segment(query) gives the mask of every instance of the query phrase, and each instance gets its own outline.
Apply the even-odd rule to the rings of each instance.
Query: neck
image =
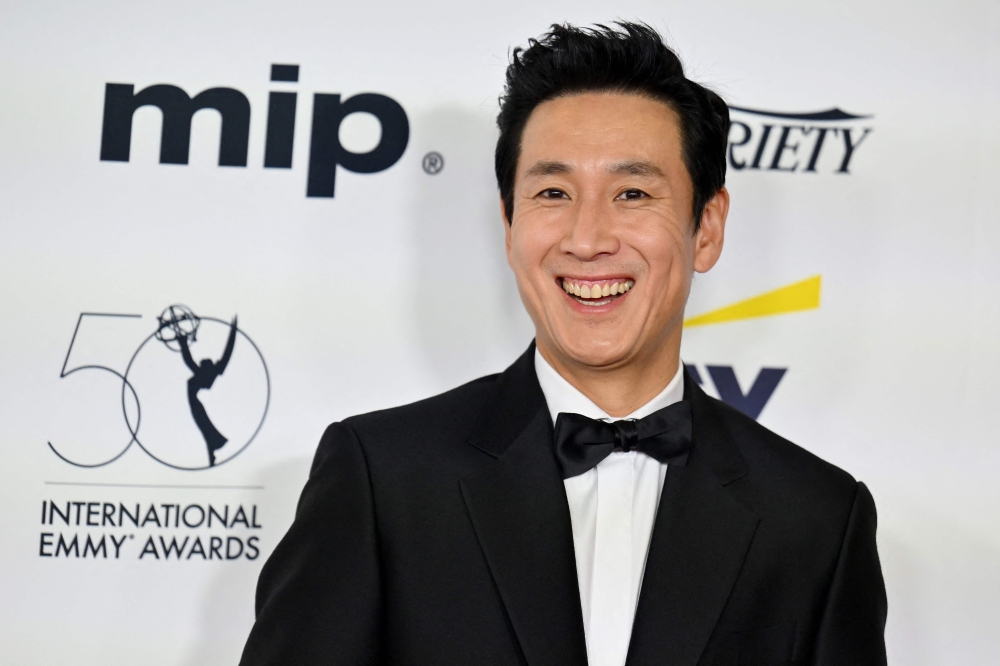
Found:
[[[657,396],[676,375],[679,366],[680,334],[669,336],[660,347],[644,354],[640,354],[606,366],[593,366],[581,363],[556,350],[540,338],[536,342],[539,351],[544,359],[565,379],[610,416],[620,418],[631,414]]]

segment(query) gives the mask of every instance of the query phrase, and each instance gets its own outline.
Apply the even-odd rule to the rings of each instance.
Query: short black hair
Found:
[[[516,47],[512,52],[497,120],[500,132],[495,153],[495,170],[506,218],[512,222],[514,195],[514,181],[524,128],[533,110],[543,102],[563,96],[589,92],[608,92],[640,95],[666,103],[679,117],[684,162],[693,183],[693,211],[695,230],[699,228],[704,205],[725,185],[726,151],[730,121],[728,106],[718,94],[686,78],[681,61],[656,30],[644,23],[619,21],[614,28],[599,24],[591,28],[554,24],[549,31],[537,39],[530,39],[527,48]]]

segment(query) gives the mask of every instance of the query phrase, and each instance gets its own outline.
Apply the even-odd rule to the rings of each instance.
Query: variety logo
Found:
[[[763,170],[793,173],[815,173],[821,171],[847,174],[858,150],[874,129],[868,125],[872,115],[853,115],[836,108],[816,112],[794,113],[766,111],[731,106],[732,118],[728,148],[729,167],[735,170]]]
[[[128,434],[117,444],[99,436],[87,437],[81,424],[74,424],[76,436],[48,444],[55,455],[74,466],[88,468],[105,466],[122,457],[134,444],[159,463],[178,470],[198,470],[217,466],[237,456],[254,440],[264,423],[270,398],[270,381],[265,361],[257,345],[238,325],[236,316],[229,320],[198,315],[182,305],[172,305],[156,318],[156,325],[136,347],[124,368],[116,368],[99,358],[115,354],[101,338],[115,336],[115,326],[142,316],[102,313],[80,313],[59,377],[78,381],[82,402],[102,395],[99,385],[92,382],[99,376],[112,375],[119,385],[118,396],[105,391],[105,400],[112,396],[120,400],[121,416]],[[91,411],[103,413],[96,404]]]
[[[162,113],[160,164],[188,164],[192,117],[201,110],[213,109],[222,116],[218,166],[247,167],[251,105],[245,94],[233,88],[217,87],[204,90],[192,97],[180,87],[168,84],[153,85],[136,92],[134,84],[106,83],[100,159],[106,161],[129,162],[133,114],[143,106],[156,106]],[[334,197],[337,166],[356,173],[375,173],[389,168],[399,160],[407,147],[409,136],[409,122],[403,107],[391,97],[377,93],[361,93],[345,99],[334,93],[314,93],[306,197]],[[271,91],[269,102],[263,167],[291,169],[294,139],[297,93],[288,91]],[[381,124],[381,137],[377,145],[368,153],[355,153],[344,148],[339,139],[340,125],[346,117],[355,113],[372,114]],[[299,66],[276,64],[271,66],[271,82],[295,84],[299,79]]]

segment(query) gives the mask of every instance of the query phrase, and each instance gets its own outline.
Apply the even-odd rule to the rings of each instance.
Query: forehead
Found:
[[[668,170],[681,162],[681,137],[679,117],[667,103],[636,94],[612,93],[583,93],[549,100],[537,106],[526,123],[522,139],[518,172],[522,174],[539,160],[563,161],[581,168],[602,166],[608,163],[635,160],[656,163]]]

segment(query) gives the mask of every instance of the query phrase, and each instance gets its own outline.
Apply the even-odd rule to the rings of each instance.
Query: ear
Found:
[[[729,195],[727,190],[724,186],[707,203],[702,214],[700,227],[694,237],[694,256],[693,267],[696,272],[703,273],[709,271],[716,263],[721,255],[723,247],[725,226],[729,207]]]

